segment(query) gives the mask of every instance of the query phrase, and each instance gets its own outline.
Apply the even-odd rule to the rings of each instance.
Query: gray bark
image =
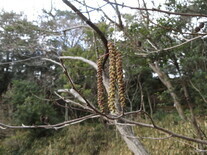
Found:
[[[136,155],[147,155],[149,154],[146,150],[143,145],[139,140],[137,137],[134,137],[134,133],[133,132],[132,127],[124,125],[116,125],[116,127],[120,133],[122,137],[126,143],[129,149]]]
[[[181,119],[186,120],[185,113],[184,115],[183,109],[180,103],[177,95],[174,90],[174,87],[173,87],[169,78],[160,68],[157,63],[157,62],[153,63],[149,63],[150,68],[156,73],[158,74],[158,76],[161,81],[167,88],[174,102],[174,105]]]
[[[121,135],[123,139],[127,145],[130,150],[136,155],[147,155],[149,154],[143,145],[137,137],[135,137],[133,130],[131,126],[124,125],[120,125],[116,124],[116,122],[120,122],[118,121],[120,120],[116,121],[115,122],[116,127]],[[103,81],[105,88],[108,94],[109,90],[108,89],[109,87],[109,81],[107,77],[106,79],[106,75],[105,77],[103,73]],[[121,109],[122,109],[120,104],[119,103],[117,97],[116,100],[116,107],[118,112],[121,113]]]

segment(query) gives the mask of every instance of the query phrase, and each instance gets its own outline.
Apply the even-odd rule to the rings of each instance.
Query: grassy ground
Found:
[[[93,123],[88,122],[83,124],[75,125],[64,128],[64,129],[52,132],[44,131],[40,132],[34,131],[32,133],[28,130],[19,130],[12,135],[6,138],[0,142],[0,153],[5,155],[10,154],[18,155],[22,154],[29,155],[33,154],[34,155],[60,155],[58,154],[65,155],[98,155],[96,154],[105,155],[129,155],[131,154],[127,147],[114,127],[106,127],[102,124]],[[169,136],[152,129],[143,128],[139,127],[134,128],[136,134],[140,139],[152,155],[179,154],[179,155],[194,154],[199,154],[195,151],[198,147],[197,144],[185,141],[180,139],[174,138],[168,138],[160,140],[156,140],[148,139],[148,137],[159,138],[167,137]],[[159,126],[167,128],[177,133],[187,135],[185,136],[195,137],[194,131],[191,127],[190,123],[184,122],[180,120],[175,114],[170,114],[163,116],[156,116],[155,121]],[[203,131],[207,134],[205,130],[207,126],[207,122],[204,117],[198,119]],[[148,122],[148,120],[143,119],[139,118],[139,121]]]

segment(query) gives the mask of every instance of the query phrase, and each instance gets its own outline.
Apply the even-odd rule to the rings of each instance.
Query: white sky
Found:
[[[0,10],[9,11],[13,11],[18,13],[23,12],[26,14],[29,19],[36,19],[38,15],[39,15],[43,12],[41,10],[43,9],[50,10],[51,6],[51,1],[53,5],[53,7],[58,9],[65,10],[69,8],[61,1],[63,0],[0,0]]]
[[[65,5],[62,1],[63,0],[0,0],[0,10],[9,11],[18,12],[16,13],[24,12],[25,16],[26,14],[29,20],[33,20],[37,19],[38,15],[39,15],[42,13],[42,9],[45,9],[49,11],[51,8],[51,4],[52,4],[54,8],[62,10],[69,10],[69,7]],[[138,6],[137,1],[138,0],[125,0],[124,3],[125,4],[133,6]],[[91,6],[97,6],[97,2],[96,0],[86,0],[86,3]],[[157,5],[159,4],[157,2],[162,2],[165,0],[155,0]],[[147,0],[149,1],[145,1],[149,4],[153,4],[150,2],[153,1],[154,0]],[[99,6],[100,5],[104,4],[103,1],[99,0],[97,1],[100,2]],[[117,2],[122,3],[123,1],[123,0],[117,0]],[[151,6],[152,8],[152,5]]]

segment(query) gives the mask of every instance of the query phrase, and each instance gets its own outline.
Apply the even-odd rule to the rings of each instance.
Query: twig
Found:
[[[186,41],[182,43],[171,47],[166,47],[168,48],[161,49],[154,51],[153,51],[146,53],[136,53],[136,55],[144,56],[145,57],[149,55],[150,54],[152,54],[161,52],[165,51],[163,52],[171,50],[175,48],[177,48],[190,42],[203,37],[207,36],[207,35],[203,36],[199,35],[199,36],[193,38]]]
[[[87,25],[76,25],[78,26],[73,26],[63,30],[61,31],[64,32],[64,33],[73,29],[81,28],[85,27],[86,28],[92,28]]]
[[[147,139],[158,140],[163,140],[168,139],[172,137],[170,134],[170,136],[157,138],[153,137],[141,137],[131,136],[123,135],[131,138],[138,138],[139,140],[139,138],[143,139]]]
[[[206,152],[207,152],[207,150],[197,149],[199,148],[194,147],[194,146],[179,140],[175,140],[183,144],[188,145],[188,146],[193,148],[193,150],[194,148],[196,152],[201,152],[199,153]]]
[[[172,135],[165,137],[154,138],[156,137],[141,137],[139,138],[146,139],[159,140],[163,140],[168,139],[172,137]]]
[[[175,15],[185,16],[198,17],[207,17],[207,15],[205,14],[198,14],[184,13],[172,12],[158,9],[154,8],[148,9],[150,8],[144,8],[134,7],[123,4],[118,3],[109,1],[110,0],[102,0],[111,4],[118,5],[122,7],[124,7],[132,9],[149,11],[158,12],[164,13],[170,15],[170,14]]]
[[[88,109],[91,110],[91,109],[87,107],[76,102],[69,99],[66,99],[60,95],[56,92],[54,92],[56,95],[67,103],[71,103],[76,106],[78,106],[84,109]]]
[[[71,8],[80,18],[84,21],[98,34],[104,45],[106,51],[104,52],[106,53],[110,52],[108,51],[108,47],[107,46],[108,42],[102,31],[94,24],[79,11],[74,5],[67,0],[62,0],[65,4]],[[103,68],[108,58],[108,55],[106,55],[103,62]]]
[[[108,116],[102,113],[97,109],[90,103],[89,102],[77,89],[74,84],[65,66],[62,60],[63,59],[60,59],[63,70],[63,71],[72,87],[83,99],[88,107],[94,111],[96,113],[105,117],[109,119],[113,119]]]
[[[201,144],[207,145],[207,141],[201,140],[202,139],[197,139],[189,137],[188,137],[178,134],[175,133],[166,129],[160,127],[156,125],[147,124],[134,121],[128,120],[129,119],[119,118],[124,122],[129,124],[133,124],[135,125],[144,127],[153,128],[168,134],[172,136],[173,137],[175,137],[189,141],[194,142]]]
[[[189,81],[192,86],[200,95],[205,103],[207,103],[207,100],[205,98],[202,94],[200,90],[193,84],[191,80]]]
[[[76,2],[91,9],[92,9],[92,10],[85,12],[80,12],[83,13],[89,13],[93,11],[99,11],[99,10],[109,4],[107,3],[106,3],[101,6],[100,6],[97,8],[90,6],[77,0],[75,0]]]
[[[29,61],[34,59],[38,59],[42,57],[41,56],[37,56],[35,57],[31,57],[26,59],[20,60],[15,61],[7,62],[0,63],[0,65],[4,65],[11,64],[24,62]]]
[[[73,123],[74,125],[74,123],[78,123],[88,119],[100,117],[100,115],[91,114],[89,115],[75,119],[71,120],[56,124],[52,125],[32,125],[30,126],[22,124],[21,126],[5,125],[7,124],[0,123],[0,128],[3,129],[11,128],[14,129],[27,129],[38,128],[53,129],[57,129],[61,127],[64,127]]]

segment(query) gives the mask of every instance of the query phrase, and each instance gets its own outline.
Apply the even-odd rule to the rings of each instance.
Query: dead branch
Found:
[[[97,70],[97,64],[96,63],[92,61],[82,57],[70,56],[60,56],[59,59],[69,59],[80,60],[90,65]]]
[[[68,103],[70,103],[75,106],[81,107],[81,108],[90,110],[90,108],[88,108],[88,107],[77,102],[73,101],[69,99],[66,99],[60,95],[56,92],[54,92],[58,97]]]
[[[171,136],[157,138],[153,137],[135,137],[129,136],[127,137],[134,138],[138,138],[141,139],[139,138],[144,139],[159,140],[163,140],[171,138],[173,136],[169,135]]]
[[[68,126],[72,124],[76,124],[86,120],[88,119],[97,118],[101,116],[99,115],[91,114],[89,115],[75,119],[71,120],[56,124],[52,125],[25,125],[23,124],[20,126],[7,125],[2,123],[0,123],[0,129],[5,129],[9,128],[16,129],[27,129],[38,128],[53,129],[58,130],[56,129],[62,128]]]

